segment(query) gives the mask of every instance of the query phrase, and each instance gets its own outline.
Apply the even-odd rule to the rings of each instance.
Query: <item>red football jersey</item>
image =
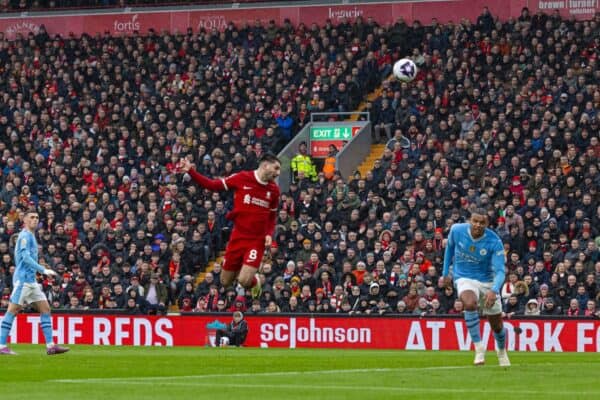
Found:
[[[190,170],[191,177],[202,186],[211,190],[234,190],[234,203],[232,211],[227,214],[227,218],[235,223],[232,233],[232,237],[243,237],[256,238],[260,236],[272,235],[275,227],[280,194],[279,187],[273,182],[260,182],[255,171],[242,171],[225,178],[212,180],[200,175],[196,171]]]

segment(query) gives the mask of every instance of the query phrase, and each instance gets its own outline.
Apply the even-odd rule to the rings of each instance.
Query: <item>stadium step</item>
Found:
[[[366,107],[367,102],[371,102],[375,100],[379,97],[381,96],[383,90],[383,86],[381,85],[378,87],[372,92],[368,94],[366,100],[361,103],[360,104],[357,109],[357,111],[363,111]],[[350,120],[354,121],[358,120],[358,115],[353,115],[350,119]],[[393,78],[393,73],[388,79],[388,80]]]
[[[214,268],[214,264],[217,262],[222,264],[224,252],[220,252],[216,259],[209,262],[205,271],[198,273],[195,279],[194,286],[195,288],[203,281],[205,277],[207,272],[211,272]],[[170,313],[178,313],[179,311],[177,304],[170,304],[168,311]]]
[[[196,276],[195,282],[195,286],[199,285],[204,279],[206,275],[207,272],[211,272],[214,268],[214,264],[218,262],[218,263],[222,264],[224,252],[221,252],[218,257],[214,260],[209,262],[205,271],[200,273]]]
[[[381,158],[382,155],[386,146],[385,144],[375,144],[371,146],[371,151],[369,155],[365,159],[357,168],[361,175],[361,177],[365,177],[367,172],[373,169],[374,164],[377,159]],[[352,179],[352,177],[349,178]]]

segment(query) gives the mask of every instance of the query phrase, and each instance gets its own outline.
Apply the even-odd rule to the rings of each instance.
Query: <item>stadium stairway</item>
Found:
[[[383,91],[383,85],[380,85],[372,92],[368,94],[366,100],[361,103],[358,107],[356,111],[363,111],[366,107],[367,102],[372,102],[378,98],[379,97],[380,97]],[[358,115],[352,115],[349,120],[355,121],[359,120],[358,119]],[[386,80],[392,79],[394,75],[390,75],[390,77]]]
[[[207,272],[211,272],[213,269],[216,262],[222,264],[224,252],[220,252],[215,260],[211,260],[208,264],[206,269],[204,272],[200,272],[195,278],[194,287],[195,288],[203,281],[205,277]],[[179,311],[177,304],[170,304],[168,311],[170,313],[178,313]]]
[[[383,154],[384,150],[386,146],[385,144],[372,144],[370,153],[357,168],[363,178],[365,177],[367,172],[373,169],[375,160],[380,159]],[[354,179],[351,176],[350,179]]]
[[[194,285],[196,287],[203,281],[207,272],[211,272],[213,270],[215,263],[219,263],[222,264],[223,258],[223,253],[220,253],[215,260],[209,261],[209,262],[205,271],[204,272],[200,272],[196,277]]]
[[[371,152],[363,162],[359,165],[357,169],[360,173],[361,177],[365,177],[366,173],[373,168],[375,160],[381,158],[382,155],[385,148],[385,144],[372,144],[371,147]],[[383,85],[381,85],[372,92],[367,95],[367,99],[359,105],[357,111],[363,111],[366,107],[366,102],[371,102],[375,100],[381,96],[383,89]],[[350,119],[354,121],[358,120],[358,115],[353,115]],[[392,79],[393,75],[389,75],[391,77],[387,79]],[[353,176],[348,179],[352,180]]]

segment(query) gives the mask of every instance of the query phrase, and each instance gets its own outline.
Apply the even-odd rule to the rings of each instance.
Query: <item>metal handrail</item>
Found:
[[[330,122],[328,121],[315,121],[314,118],[316,116],[334,116],[351,115],[349,116],[356,115],[363,115],[367,117],[366,121],[370,121],[370,112],[363,112],[365,111],[360,112],[356,111],[358,112],[312,112],[310,115],[310,122],[317,122],[315,123],[322,122]],[[335,122],[347,122],[345,121],[332,121]]]

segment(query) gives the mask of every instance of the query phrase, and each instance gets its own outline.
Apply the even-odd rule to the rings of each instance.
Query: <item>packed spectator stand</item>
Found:
[[[506,247],[508,276],[502,292],[507,317],[524,314],[597,316],[600,278],[599,136],[600,78],[600,17],[587,21],[566,20],[557,15],[523,14],[516,20],[497,21],[485,10],[476,23],[437,24],[403,23],[383,27],[370,20],[344,21],[338,25],[310,26],[253,22],[246,26],[229,25],[224,32],[193,32],[177,35],[56,37],[43,31],[10,41],[0,36],[0,138],[2,186],[0,193],[0,290],[4,307],[11,289],[12,248],[22,210],[34,206],[42,217],[39,238],[45,263],[60,273],[59,279],[43,279],[52,307],[80,310],[121,308],[131,313],[165,313],[172,304],[184,312],[233,311],[436,315],[463,312],[452,288],[444,288],[440,276],[446,234],[453,223],[466,220],[472,206],[488,208],[492,228],[501,236]],[[202,190],[174,171],[180,157],[192,153],[199,172],[216,177],[255,167],[262,152],[278,152],[307,122],[312,111],[354,111],[376,89],[382,96],[365,104],[375,125],[388,125],[392,136],[383,157],[366,176],[318,178],[316,182],[300,180],[283,196],[271,258],[263,266],[264,290],[259,300],[236,288],[226,290],[219,285],[218,255],[224,248],[231,225],[225,218],[232,197]],[[410,54],[420,68],[419,77],[409,85],[387,79],[394,59]],[[154,287],[152,304],[145,299],[150,285]]]

